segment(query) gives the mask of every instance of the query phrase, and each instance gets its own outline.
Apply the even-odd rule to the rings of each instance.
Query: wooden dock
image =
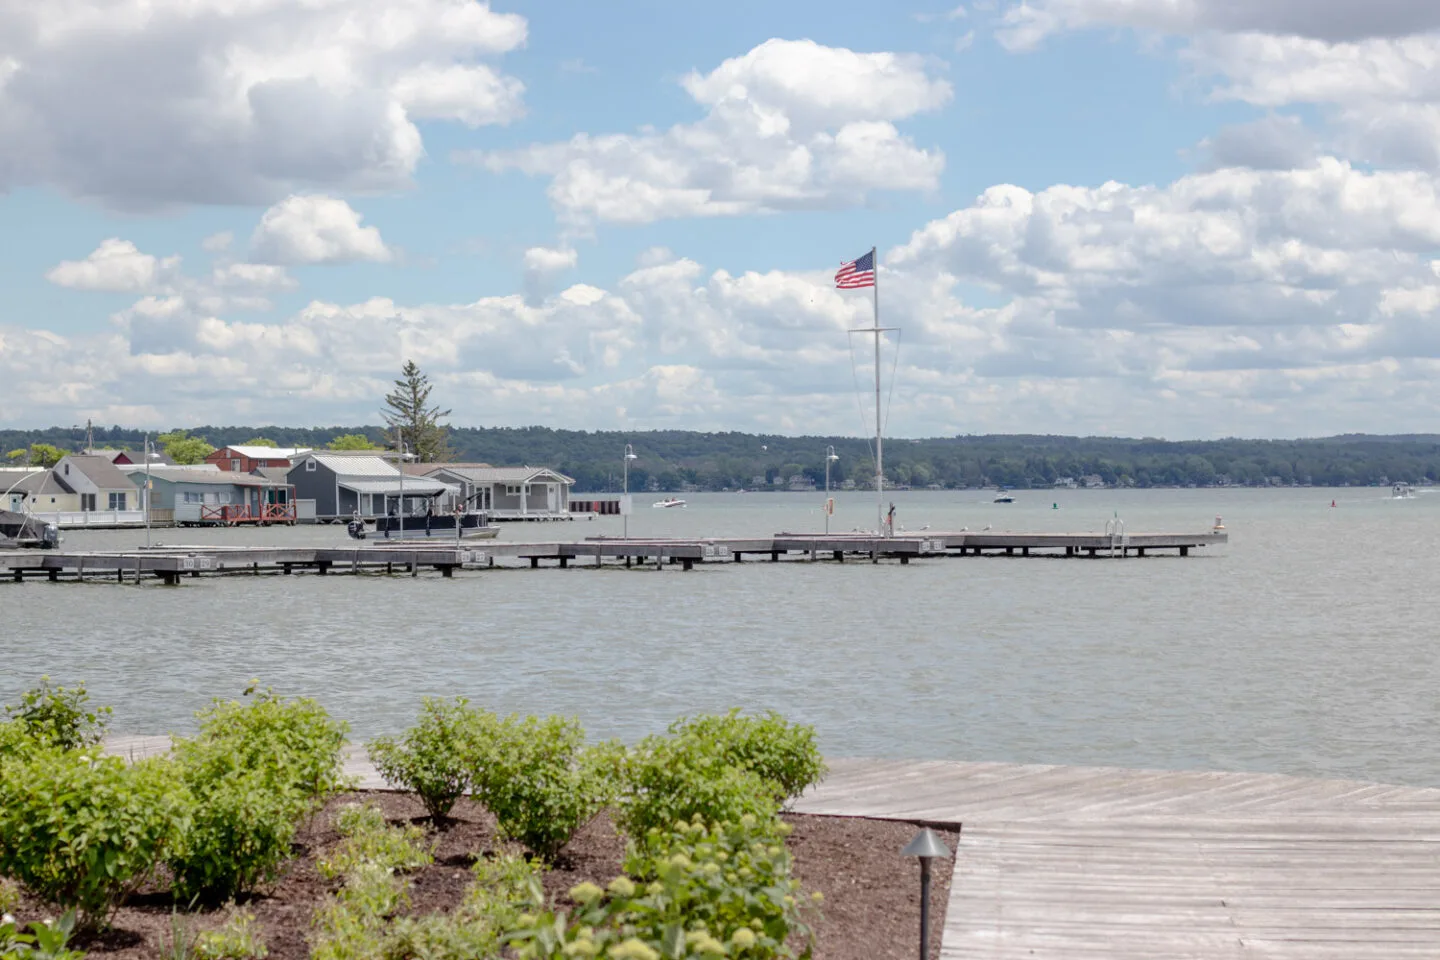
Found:
[[[794,804],[796,812],[962,826],[940,952],[943,960],[1402,960],[1440,957],[1440,790],[1265,774],[1163,771],[936,761],[830,760],[831,775]],[[111,752],[137,758],[167,751],[167,737],[125,737],[108,742]],[[387,787],[359,747],[347,757],[346,770],[366,790]]]
[[[1262,774],[1158,771],[981,763],[890,761],[837,761],[828,780],[796,803],[799,812],[963,824],[944,929],[942,960],[1241,960],[1397,960],[1440,957],[1440,790]]]
[[[889,537],[860,534],[820,535],[789,532],[761,538],[647,539],[594,538],[578,541],[541,542],[453,541],[367,542],[337,547],[285,547],[163,546],[125,551],[67,551],[17,550],[0,553],[0,580],[49,579],[112,579],[118,582],[158,579],[172,585],[188,577],[225,574],[315,574],[400,573],[416,576],[424,569],[450,578],[458,570],[520,565],[538,569],[544,561],[559,566],[621,564],[627,567],[678,565],[686,571],[701,563],[743,562],[747,556],[752,558],[879,562],[893,559],[904,565],[917,558],[993,556],[1142,557],[1169,550],[1187,557],[1192,549],[1227,542],[1226,533],[1130,535],[1123,540],[1096,534],[927,533]]]

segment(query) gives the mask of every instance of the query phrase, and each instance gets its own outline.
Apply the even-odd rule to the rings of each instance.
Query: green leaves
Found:
[[[103,738],[111,712],[109,707],[92,708],[88,704],[89,697],[84,682],[73,688],[52,685],[48,676],[42,676],[39,685],[23,693],[20,704],[5,707],[5,714],[13,726],[8,732],[0,731],[0,757],[7,752],[6,743],[14,744],[14,736],[21,734],[38,743],[64,750],[71,750],[98,744]]]
[[[427,697],[423,703],[417,724],[400,737],[382,737],[369,741],[366,746],[371,760],[389,784],[415,791],[432,819],[439,825],[452,809],[455,802],[472,787],[472,754],[476,741],[485,738],[485,730],[499,722],[494,715],[469,708],[467,700],[459,697],[449,700]]]
[[[87,752],[40,748],[27,755],[5,761],[0,779],[0,873],[16,878],[37,895],[77,911],[80,929],[91,930],[105,926],[121,898],[144,882],[186,826],[186,813],[170,763],[158,759],[128,765],[118,758],[97,756]]]

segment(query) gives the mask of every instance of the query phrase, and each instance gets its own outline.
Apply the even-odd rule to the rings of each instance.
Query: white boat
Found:
[[[1006,492],[1002,491],[996,494],[996,496],[992,502],[998,504],[1002,503],[1004,504],[1015,503],[1015,498]]]
[[[1392,486],[1392,497],[1396,499],[1410,499],[1414,497],[1414,493],[1411,487],[1408,483],[1398,482]]]
[[[686,501],[682,499],[670,497],[656,502],[652,504],[652,508],[663,508],[686,507]]]

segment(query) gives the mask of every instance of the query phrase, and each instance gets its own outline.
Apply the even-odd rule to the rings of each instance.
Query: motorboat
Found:
[[[61,540],[57,525],[27,514],[4,510],[0,510],[0,546],[21,548],[52,549],[57,548]]]
[[[1404,482],[1396,482],[1392,488],[1392,497],[1395,499],[1410,499],[1414,497],[1414,492],[1410,485]]]
[[[652,504],[652,508],[665,508],[686,507],[686,500],[671,497],[663,499]]]
[[[1009,504],[1015,502],[1015,498],[1007,492],[1003,491],[999,491],[992,502],[999,504]]]
[[[388,516],[376,518],[373,532],[367,530],[364,521],[357,517],[347,524],[347,534],[354,539],[373,539],[379,541],[423,541],[438,542],[462,540],[495,539],[498,535],[500,527],[490,523],[488,515],[479,511],[459,514],[410,515],[402,517]]]

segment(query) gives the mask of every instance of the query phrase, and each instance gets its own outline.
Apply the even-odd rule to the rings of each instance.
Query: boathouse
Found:
[[[452,511],[460,491],[458,486],[433,477],[406,477],[392,464],[377,454],[311,453],[301,455],[286,473],[287,482],[294,488],[296,498],[302,502],[313,501],[315,520],[328,521],[349,519],[357,513],[367,519],[388,515],[393,507],[404,515],[422,515],[428,507],[437,512]]]
[[[227,445],[216,450],[205,457],[205,462],[216,466],[219,470],[240,473],[253,473],[264,467],[289,469],[298,457],[310,452],[310,448],[286,448],[251,445]]]
[[[469,509],[485,512],[494,520],[527,520],[572,519],[569,503],[569,490],[576,480],[547,468],[526,466],[518,467],[494,467],[482,464],[447,464],[434,467],[426,476],[457,486]]]

